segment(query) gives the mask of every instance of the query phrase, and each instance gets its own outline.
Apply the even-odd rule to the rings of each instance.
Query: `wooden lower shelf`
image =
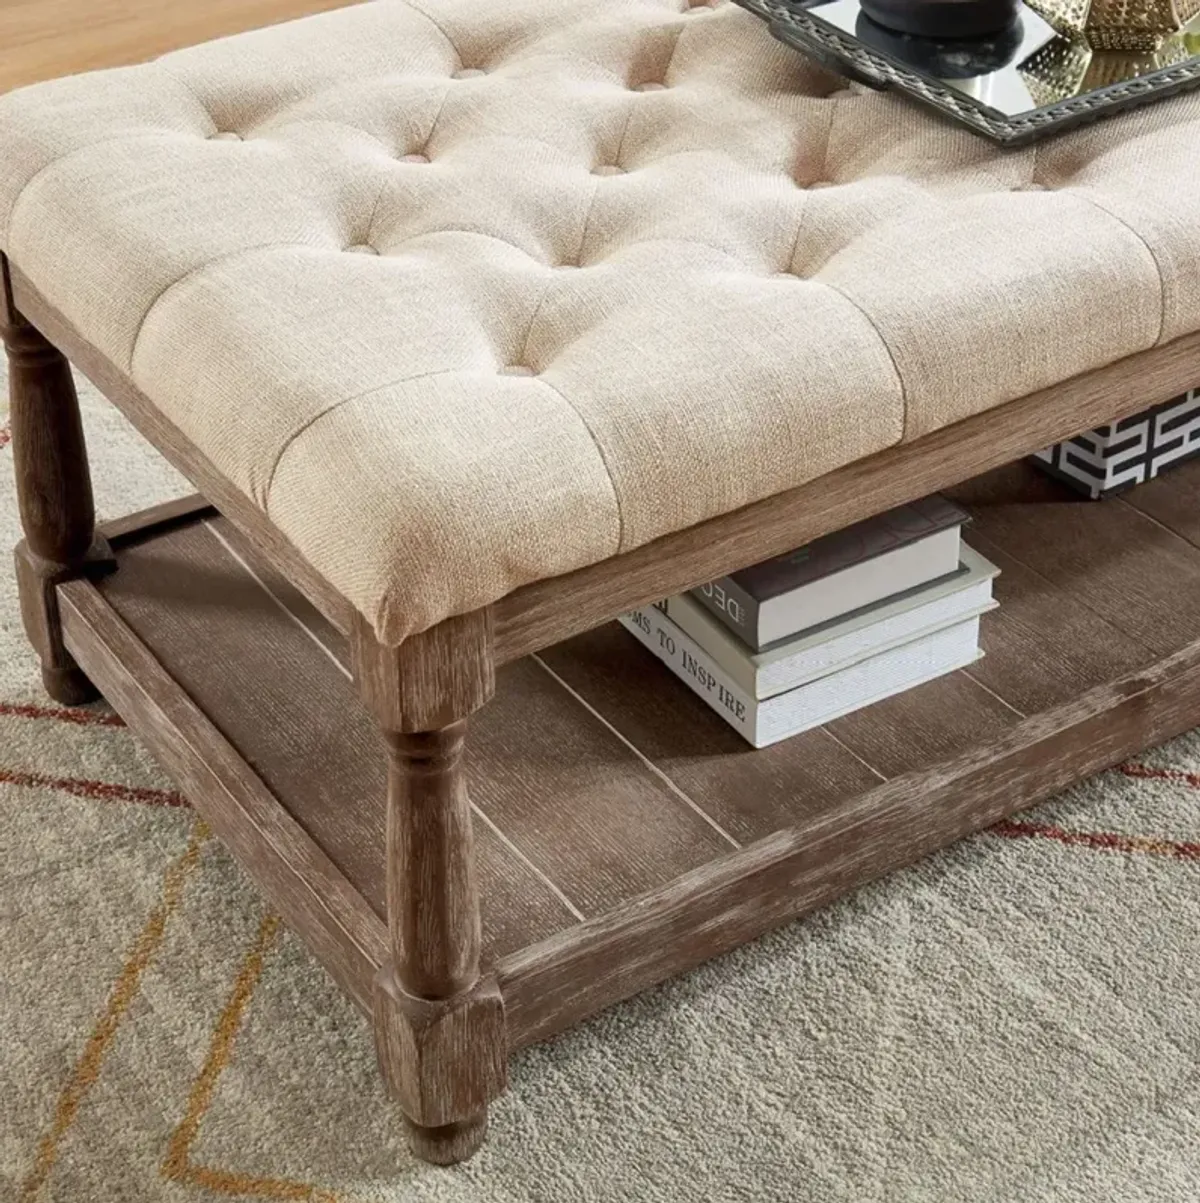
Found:
[[[967,539],[1000,565],[999,610],[984,619],[985,659],[975,666],[763,751],[753,751],[625,633],[612,624],[502,668],[496,699],[472,720],[470,754],[486,953],[501,981],[513,1045],[537,1039],[1012,812],[1085,775],[1191,726],[1200,715],[1200,605],[1200,549],[1200,463],[1144,488],[1129,501],[1084,502],[1022,465],[989,474],[955,491],[976,518]],[[372,721],[355,697],[344,640],[215,513],[186,506],[109,526],[120,567],[111,577],[60,587],[66,641],[83,668],[157,755],[339,982],[366,1008],[373,974],[384,957],[384,757]]]

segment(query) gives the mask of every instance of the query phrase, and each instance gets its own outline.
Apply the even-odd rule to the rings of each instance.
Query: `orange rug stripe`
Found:
[[[1184,770],[1152,767],[1138,763],[1126,763],[1118,766],[1118,771],[1131,778],[1142,779],[1162,780],[1180,783],[1195,788],[1200,788],[1200,773],[1190,772]]]
[[[1138,853],[1161,857],[1191,861],[1200,861],[1200,843],[1167,840],[1153,837],[1131,836],[1110,832],[1074,831],[1051,825],[1031,822],[1005,821],[989,829],[992,834],[1008,838],[1036,838],[1053,840],[1065,845],[1125,853]]]
[[[163,876],[160,899],[151,912],[130,953],[110,994],[104,1011],[95,1027],[73,1072],[59,1097],[52,1126],[39,1143],[35,1162],[21,1188],[21,1203],[29,1203],[36,1197],[54,1167],[62,1139],[71,1127],[88,1092],[99,1077],[105,1055],[122,1020],[139,991],[142,976],[161,946],[168,921],[179,905],[186,883],[198,865],[202,846],[212,833],[204,822],[196,822],[184,853],[168,866]]]
[[[11,432],[9,427],[6,423],[4,426],[0,426],[0,450],[8,446],[11,440]]]
[[[33,719],[51,719],[83,726],[97,726],[124,727],[125,723],[118,715],[102,712],[95,712],[81,709],[0,702],[0,716],[9,716]]]
[[[176,1180],[220,1194],[277,1200],[296,1200],[302,1203],[338,1203],[336,1196],[326,1191],[308,1184],[277,1179],[258,1178],[237,1173],[187,1165]]]
[[[136,802],[141,804],[185,808],[190,806],[187,800],[178,792],[146,787],[136,787],[85,779],[52,776],[16,770],[0,769],[0,783],[29,788],[48,788],[95,800]]]
[[[190,1094],[184,1117],[172,1135],[162,1167],[162,1173],[168,1180],[202,1187],[218,1193],[276,1200],[297,1200],[306,1203],[337,1203],[337,1196],[308,1184],[281,1179],[259,1177],[195,1165],[190,1162],[190,1154],[204,1116],[210,1107],[219,1077],[228,1064],[248,1006],[261,976],[264,960],[275,942],[280,924],[279,917],[269,913],[262,921],[254,941],[244,960],[230,996],[218,1020],[205,1062]]]

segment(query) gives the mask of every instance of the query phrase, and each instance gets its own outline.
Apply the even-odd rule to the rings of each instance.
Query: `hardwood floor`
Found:
[[[167,0],[19,0],[0,0],[0,92],[54,77],[89,70],[137,63],[177,48],[320,11],[344,6],[347,0]]]

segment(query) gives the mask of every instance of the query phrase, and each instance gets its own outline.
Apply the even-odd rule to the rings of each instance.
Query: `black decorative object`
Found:
[[[968,39],[940,40],[907,34],[883,27],[867,15],[865,1],[855,26],[855,35],[863,44],[902,59],[915,69],[946,81],[977,78],[1001,69],[1011,63],[1021,46],[1023,31],[1020,22],[1013,22],[995,34]]]
[[[895,89],[1004,146],[1016,146],[1200,86],[1200,16],[1153,53],[1101,51],[1069,32],[1058,31],[1029,6],[1021,5],[1014,23],[979,37],[925,37],[896,28],[905,21],[897,15],[905,0],[736,0],[740,5],[767,22],[774,37],[812,57],[839,74],[876,89]],[[924,0],[925,20],[932,20],[938,0]],[[1002,8],[998,3],[988,11],[996,21]]]
[[[1168,469],[1200,456],[1200,387],[1136,415],[1093,430],[1037,453],[1032,459],[1041,468],[1092,499],[1100,499],[1120,493],[1156,477]]]
[[[935,39],[979,38],[997,34],[1014,26],[1021,8],[1021,0],[861,0],[862,14],[877,24],[900,33]]]

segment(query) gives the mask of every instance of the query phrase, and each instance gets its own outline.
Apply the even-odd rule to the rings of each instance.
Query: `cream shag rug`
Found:
[[[276,919],[129,733],[104,711],[60,712],[45,704],[20,627],[10,572],[0,575],[0,1200],[113,1203],[124,1200],[573,1201],[783,1200],[794,1203],[1187,1201],[1200,1198],[1200,737],[1197,733],[1083,785],[1017,824],[975,839],[516,1058],[511,1091],[497,1106],[487,1149],[466,1167],[439,1171],[411,1160],[376,1076],[369,1028]],[[91,389],[83,392],[100,512],[111,517],[182,491],[181,482]],[[10,467],[0,463],[0,544],[18,539]]]

